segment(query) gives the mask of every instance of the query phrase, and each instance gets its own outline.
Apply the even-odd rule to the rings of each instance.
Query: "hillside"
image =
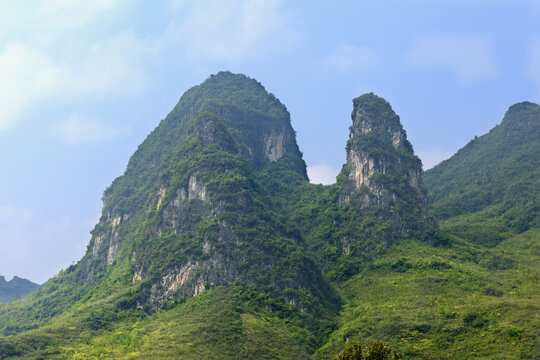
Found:
[[[258,82],[245,76],[222,72],[209,78],[202,84],[187,91],[173,110],[146,139],[131,158],[125,172],[104,192],[102,216],[93,231],[87,252],[79,262],[63,271],[28,298],[0,309],[0,332],[4,335],[22,334],[12,340],[24,342],[12,351],[13,355],[28,357],[27,337],[43,337],[46,356],[61,356],[61,337],[50,338],[46,329],[60,324],[64,329],[75,328],[77,333],[87,330],[96,337],[103,331],[174,308],[201,294],[226,291],[235,286],[235,296],[245,299],[216,305],[224,312],[241,314],[249,326],[254,314],[268,314],[272,321],[287,321],[284,331],[300,332],[301,337],[291,341],[307,351],[314,348],[337,312],[340,300],[311,255],[305,251],[305,242],[298,228],[282,213],[282,200],[288,195],[272,196],[276,184],[287,179],[287,185],[308,184],[307,175],[286,108]],[[240,345],[248,340],[239,338]],[[35,328],[38,335],[30,335]],[[216,323],[219,329],[227,327]]]
[[[420,160],[416,156],[397,115],[386,100],[370,93],[354,99],[345,163],[335,185],[310,185],[286,107],[258,82],[244,75],[221,72],[187,91],[131,157],[125,172],[105,190],[103,211],[83,258],[51,279],[27,298],[0,305],[0,359],[148,359],[171,358],[194,359],[330,359],[349,341],[384,340],[408,359],[443,359],[466,358],[534,359],[540,348],[535,335],[538,328],[540,234],[536,217],[527,217],[526,226],[517,227],[512,217],[530,195],[521,193],[538,187],[538,178],[528,176],[539,168],[531,149],[539,144],[534,136],[520,143],[521,161],[512,176],[497,173],[498,167],[485,160],[470,165],[483,174],[490,167],[491,181],[481,182],[462,178],[459,171],[481,154],[497,152],[502,140],[482,141],[470,151],[466,148],[425,175],[428,192],[424,186]],[[515,131],[532,134],[537,120],[535,105],[526,103],[514,108],[505,135]],[[504,189],[517,180],[514,199],[487,197],[474,206],[465,205],[472,194]],[[485,233],[488,229],[498,238],[478,237],[470,223]],[[432,215],[429,202],[441,222]]]
[[[22,298],[28,295],[37,289],[39,285],[31,282],[30,280],[20,278],[16,276],[10,281],[6,281],[4,276],[0,276],[0,302],[4,302],[19,298]]]
[[[443,220],[454,219],[456,223],[452,228],[453,232],[461,234],[474,241],[493,245],[504,239],[504,232],[519,233],[540,226],[540,156],[540,106],[529,102],[522,102],[510,107],[501,123],[495,127],[488,133],[472,140],[452,157],[426,172],[424,180],[429,190],[428,197],[438,218]]]

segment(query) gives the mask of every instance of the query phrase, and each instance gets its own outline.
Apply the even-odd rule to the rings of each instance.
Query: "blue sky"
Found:
[[[330,183],[344,162],[353,97],[372,91],[388,100],[400,117],[417,154],[428,168],[451,155],[476,135],[481,135],[500,122],[508,106],[523,100],[540,102],[540,1],[510,0],[308,1],[252,0],[144,1],[140,0],[82,1],[74,0],[26,1],[16,2],[0,1],[0,241],[0,275],[18,275],[41,283],[82,256],[101,210],[101,194],[114,178],[122,174],[130,155],[174,105],[185,90],[205,80],[210,74],[223,70],[244,73],[258,80],[288,107],[312,181]]]

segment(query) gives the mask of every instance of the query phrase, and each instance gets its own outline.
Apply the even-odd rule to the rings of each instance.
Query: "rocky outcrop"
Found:
[[[91,241],[91,255],[92,259],[104,259],[108,265],[112,264],[118,251],[121,242],[121,238],[119,235],[118,227],[129,219],[129,215],[127,214],[121,215],[108,213],[106,217],[102,220],[103,230],[95,234],[94,235]]]
[[[426,213],[425,207],[426,199],[421,180],[422,170],[420,159],[415,156],[399,118],[395,113],[388,102],[370,92],[353,100],[352,125],[350,129],[350,135],[347,145],[347,162],[338,201],[340,205],[351,204],[359,207],[363,213],[372,213],[377,208],[376,215],[392,222],[395,230],[399,233],[408,232],[411,228],[420,229]]]
[[[367,190],[370,195],[374,195],[375,203],[379,204],[385,202],[386,198],[396,199],[397,194],[386,185],[382,183],[377,175],[386,175],[400,178],[408,183],[416,192],[422,201],[425,197],[421,185],[421,176],[422,172],[420,160],[414,155],[411,144],[407,140],[405,131],[402,126],[399,119],[388,102],[370,92],[353,100],[354,108],[351,116],[353,124],[350,129],[350,136],[347,146],[347,153],[348,185],[340,195],[340,204],[349,203],[352,195],[362,189]],[[363,201],[364,206],[371,205],[373,201]]]
[[[277,132],[279,131],[272,131],[270,134],[266,135],[264,140],[265,148],[265,152],[268,159],[273,162],[279,159],[283,156],[284,152],[284,144],[285,132],[283,131]]]
[[[208,202],[208,196],[207,191],[205,185],[201,182],[197,180],[196,176],[192,175],[189,179],[188,190],[188,197],[191,198],[196,198],[204,202]]]

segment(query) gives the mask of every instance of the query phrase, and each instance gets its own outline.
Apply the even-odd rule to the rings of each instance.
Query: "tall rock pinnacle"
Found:
[[[387,101],[370,92],[353,100],[352,125],[350,129],[350,137],[347,144],[347,158],[346,177],[339,198],[339,204],[355,204],[364,209],[374,206],[382,206],[387,208],[386,216],[401,223],[404,217],[411,216],[407,212],[413,211],[417,219],[423,217],[425,212],[425,195],[421,183],[422,166],[419,158],[415,156],[413,150],[399,119]],[[407,231],[410,226],[403,226],[402,223],[399,227],[402,232]]]

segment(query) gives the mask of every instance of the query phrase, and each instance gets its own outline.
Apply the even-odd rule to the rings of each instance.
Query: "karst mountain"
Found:
[[[423,175],[421,161],[416,155],[397,114],[386,100],[370,92],[353,99],[349,140],[344,143],[344,165],[334,185],[310,185],[287,107],[255,80],[239,73],[221,72],[185,92],[176,105],[139,146],[129,160],[125,171],[104,191],[102,212],[83,258],[55,276],[28,297],[0,305],[0,359],[331,359],[348,341],[385,341],[408,358],[454,358],[473,353],[482,357],[531,358],[539,348],[533,336],[540,323],[532,314],[538,309],[538,240],[538,129],[540,114],[538,105],[524,102],[511,107],[502,123],[485,136],[477,138],[451,158]]]

